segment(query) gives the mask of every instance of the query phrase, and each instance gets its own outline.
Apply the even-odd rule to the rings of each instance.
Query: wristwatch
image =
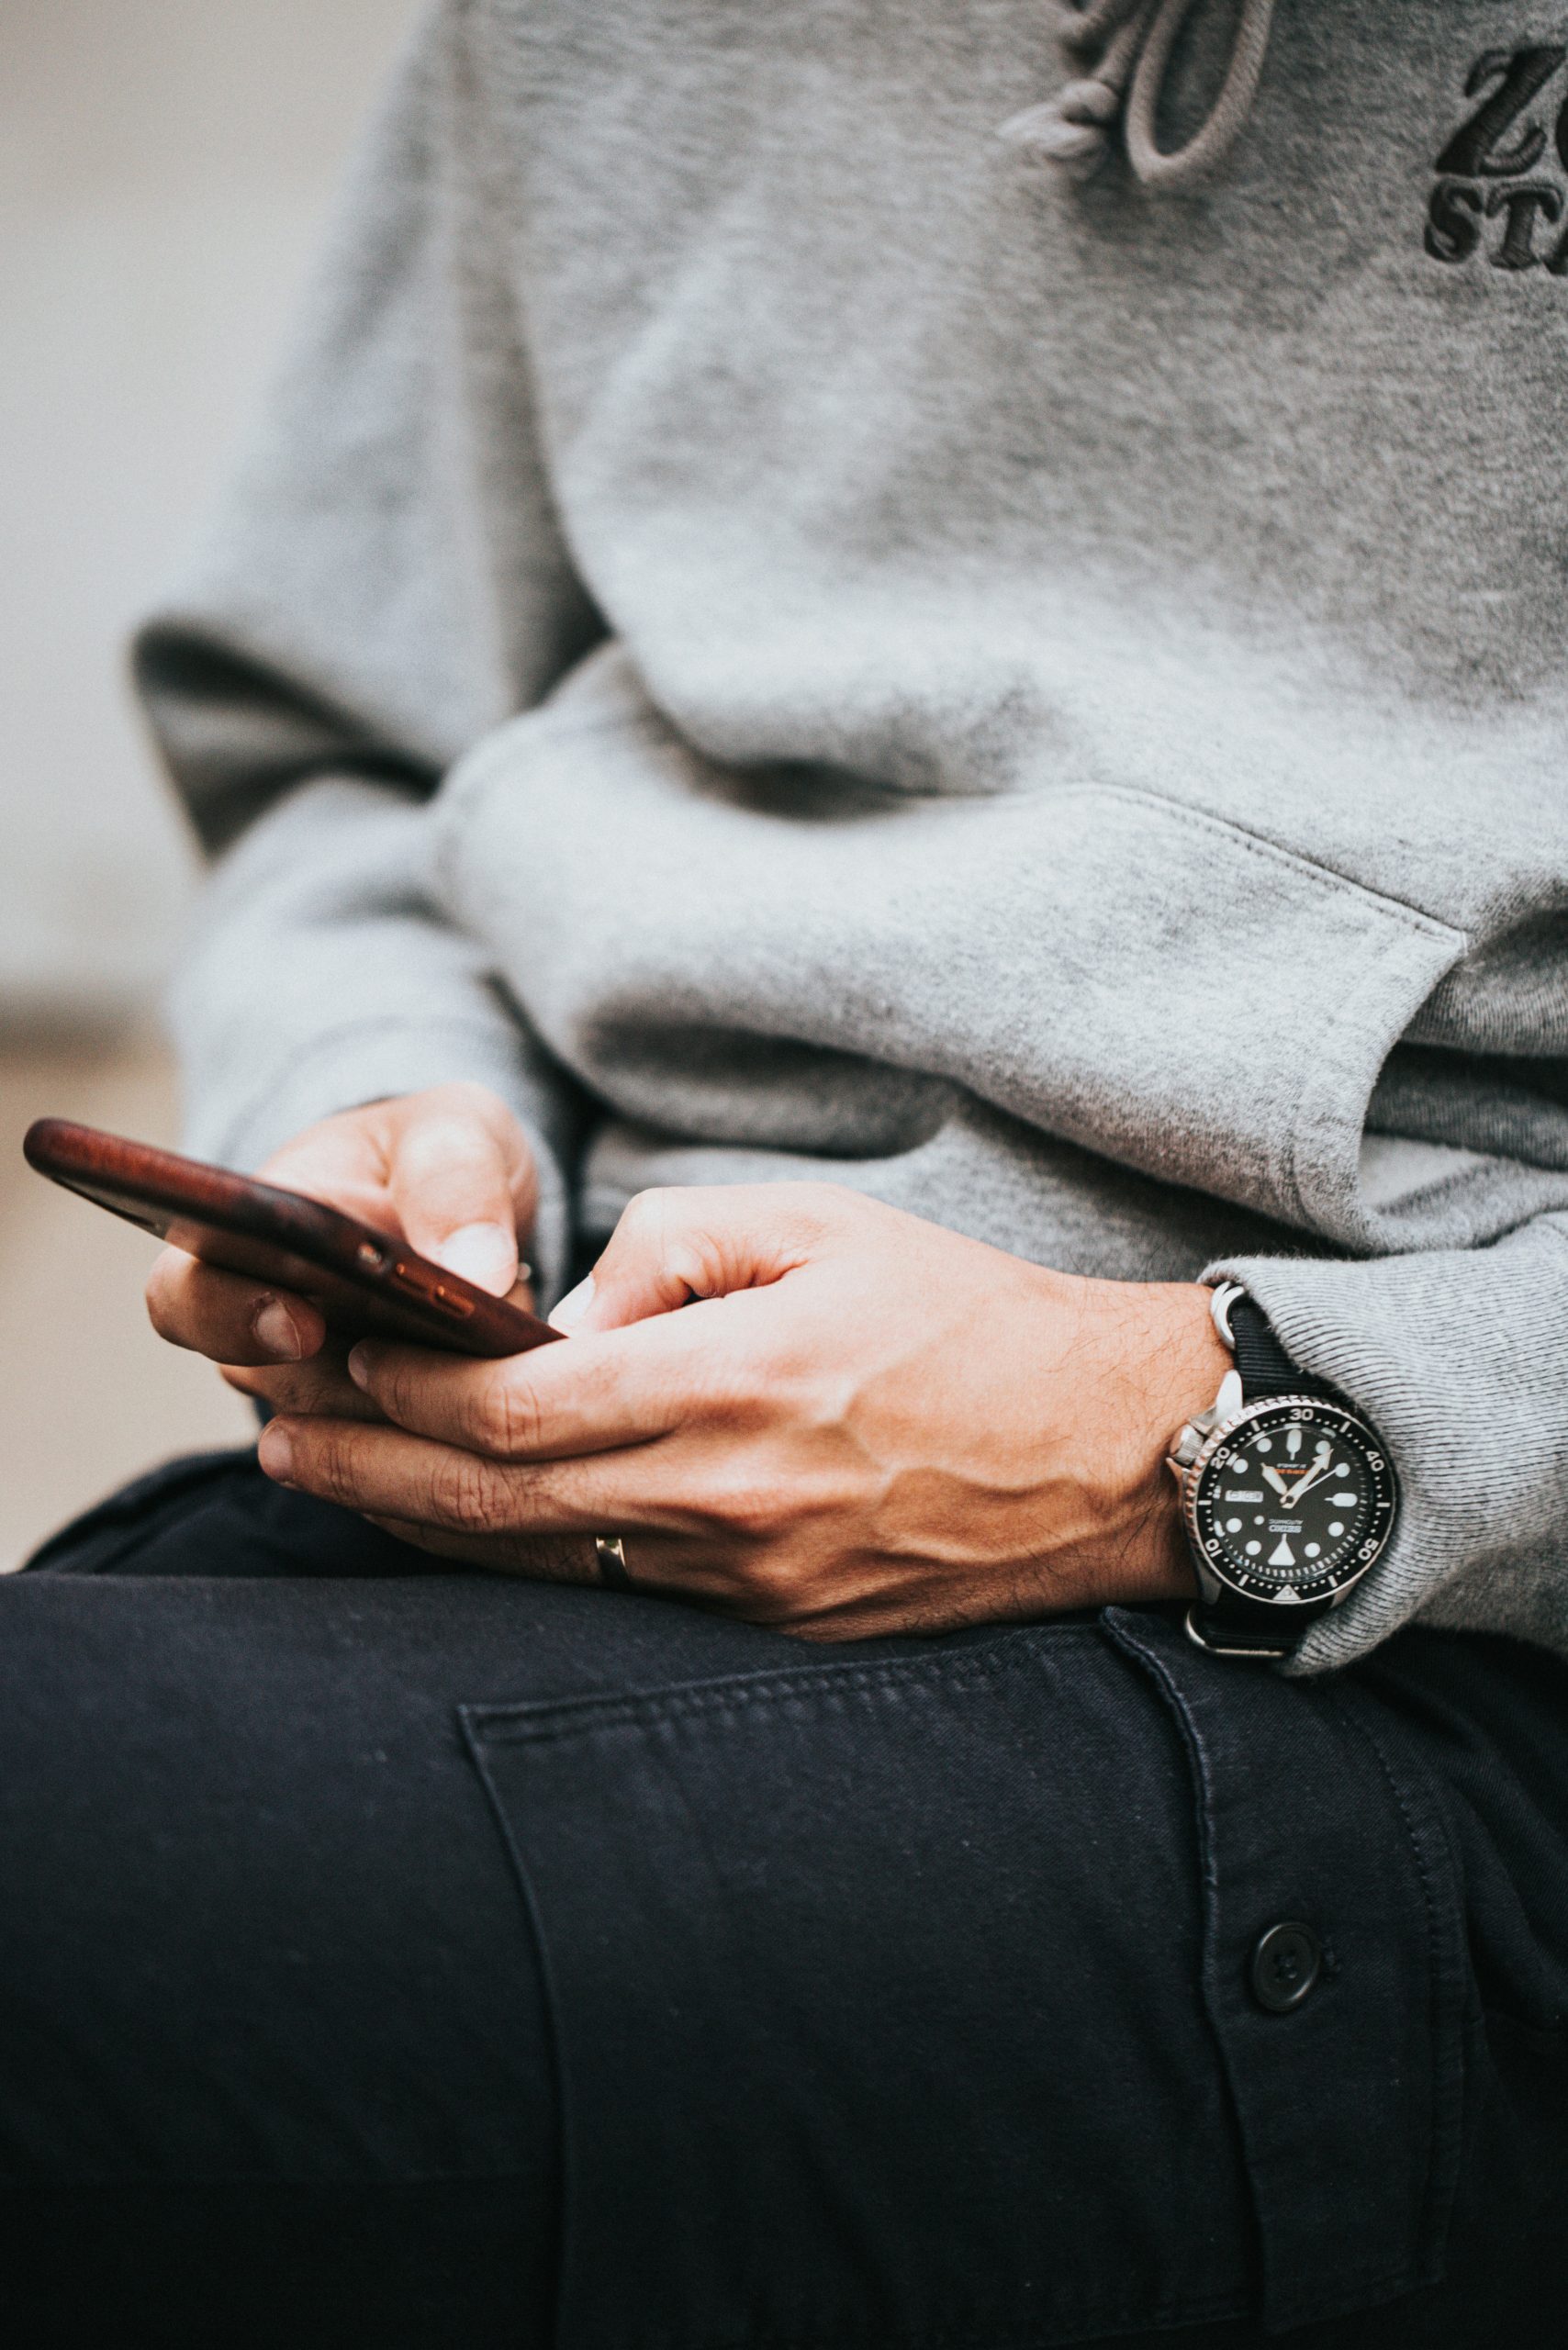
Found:
[[[1216,1327],[1236,1358],[1212,1405],[1181,1428],[1167,1458],[1182,1494],[1182,1516],[1198,1583],[1198,1597],[1187,1611],[1186,1628],[1193,1641],[1217,1654],[1262,1659],[1286,1656],[1307,1623],[1338,1605],[1381,1556],[1394,1529],[1398,1505],[1397,1482],[1384,1446],[1372,1427],[1331,1389],[1301,1374],[1283,1351],[1262,1312],[1238,1284],[1216,1288],[1212,1309]]]

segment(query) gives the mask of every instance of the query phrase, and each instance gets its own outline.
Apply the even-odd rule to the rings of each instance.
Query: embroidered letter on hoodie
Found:
[[[1464,95],[1479,100],[1434,160],[1438,178],[1429,200],[1423,244],[1429,257],[1446,264],[1465,263],[1484,247],[1491,267],[1518,273],[1542,266],[1551,274],[1568,274],[1568,234],[1552,243],[1548,233],[1562,222],[1568,196],[1561,180],[1540,176],[1539,168],[1547,151],[1547,128],[1531,108],[1568,57],[1568,44],[1533,43],[1513,50],[1490,49],[1477,58],[1465,80]],[[1561,89],[1552,136],[1556,155],[1568,173],[1568,90]],[[1494,222],[1496,229],[1484,235],[1485,224]]]

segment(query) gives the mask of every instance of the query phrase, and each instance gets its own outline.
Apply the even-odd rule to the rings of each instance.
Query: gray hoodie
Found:
[[[540,1248],[552,1279],[646,1184],[832,1177],[1042,1262],[1127,1280],[1230,1272],[1250,1287],[1299,1364],[1343,1388],[1384,1433],[1405,1488],[1400,1530],[1375,1572],[1300,1644],[1299,1670],[1342,1664],[1412,1617],[1568,1646],[1568,11],[1513,0],[1287,0],[1242,11],[1250,48],[1204,133],[1235,39],[1235,10],[1145,6],[1070,57],[1033,0],[446,0],[428,16],[364,149],[292,352],[207,543],[138,648],[141,686],[197,826],[221,856],[177,995],[196,1148],[243,1165],[332,1109],[460,1075],[496,1086],[533,1130],[546,1171]],[[1159,169],[1196,131],[1198,169]]]

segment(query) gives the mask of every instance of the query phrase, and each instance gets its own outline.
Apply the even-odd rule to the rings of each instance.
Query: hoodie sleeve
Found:
[[[422,19],[355,161],[294,341],[226,494],[183,579],[135,642],[135,679],[171,774],[217,870],[176,985],[174,1021],[186,1072],[192,1147],[252,1166],[292,1132],[335,1110],[457,1077],[482,1080],[513,1104],[539,1150],[543,1207],[532,1250],[548,1282],[560,1279],[566,1239],[561,1158],[571,1139],[572,1091],[471,946],[437,917],[430,878],[425,802],[451,762],[502,720],[534,704],[602,631],[565,550],[538,450],[528,366],[510,278],[508,215],[486,184],[485,63],[467,0],[444,0]]]
[[[1335,1384],[1380,1431],[1401,1482],[1401,1513],[1390,1548],[1343,1605],[1307,1630],[1289,1669],[1306,1673],[1346,1665],[1408,1622],[1507,1635],[1568,1651],[1568,1211],[1540,1214],[1488,1246],[1347,1261],[1246,1256],[1215,1264],[1204,1277],[1241,1281],[1270,1318],[1282,1346],[1303,1371]]]

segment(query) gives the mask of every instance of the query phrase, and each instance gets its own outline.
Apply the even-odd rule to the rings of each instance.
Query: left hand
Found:
[[[633,1201],[585,1289],[557,1311],[572,1340],[501,1361],[477,1361],[386,1341],[362,1341],[350,1366],[387,1424],[291,1416],[273,1421],[260,1442],[267,1473],[364,1514],[431,1552],[504,1571],[596,1579],[592,1534],[620,1534],[636,1583],[823,1640],[945,1628],[1103,1604],[1179,1597],[1193,1584],[1164,1452],[1182,1420],[1210,1403],[1229,1363],[1199,1286],[1092,1281],[1046,1270],[835,1186],[782,1184],[650,1192]]]
[[[525,1282],[519,1281],[519,1238],[532,1223],[538,1180],[528,1140],[512,1112],[499,1097],[475,1082],[456,1081],[337,1113],[297,1134],[259,1168],[261,1180],[340,1207],[494,1293],[532,1305]],[[172,1245],[155,1259],[146,1286],[149,1315],[161,1337],[215,1360],[228,1382],[278,1412],[376,1419],[375,1406],[346,1376],[343,1347],[309,1300],[256,1278],[200,1261]]]

